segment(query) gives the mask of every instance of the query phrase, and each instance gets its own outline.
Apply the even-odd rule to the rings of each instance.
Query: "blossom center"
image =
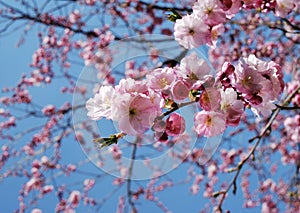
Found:
[[[208,15],[213,12],[213,8],[209,7],[208,7],[206,11],[206,12]]]
[[[189,30],[189,34],[192,35],[196,34],[195,33],[195,32],[191,27]]]
[[[168,85],[168,82],[166,78],[163,78],[159,79],[159,81],[161,88],[163,88]]]
[[[136,115],[137,111],[134,107],[133,109],[130,109],[129,112],[129,116],[133,116]]]
[[[205,123],[207,125],[205,126],[209,126],[208,127],[212,125],[212,119],[209,115]]]

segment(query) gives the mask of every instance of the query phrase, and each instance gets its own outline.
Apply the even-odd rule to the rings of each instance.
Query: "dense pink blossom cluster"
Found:
[[[263,12],[275,11],[276,16],[285,17],[296,7],[295,1],[291,0],[262,1],[252,0],[247,1],[233,0],[197,0],[192,8],[192,14],[188,14],[182,17],[177,19],[174,28],[174,32],[175,40],[179,42],[179,44],[188,49],[197,48],[202,45],[206,44],[212,47],[216,47],[216,43],[219,36],[222,35],[225,30],[224,24],[230,19],[231,19],[242,9],[252,9],[254,8]]]
[[[280,66],[272,61],[268,62],[262,61],[251,55],[247,58],[242,58],[236,66],[226,62],[218,73],[215,79],[210,72],[211,68],[205,60],[197,56],[195,51],[181,60],[180,65],[173,67],[158,68],[148,73],[142,80],[136,80],[131,78],[123,79],[115,86],[106,85],[100,87],[95,96],[87,101],[86,106],[88,111],[87,116],[93,120],[98,120],[102,118],[111,119],[117,122],[121,132],[130,135],[137,135],[142,134],[151,129],[159,136],[162,141],[167,140],[169,136],[177,136],[185,132],[185,119],[179,113],[173,112],[188,102],[197,103],[200,110],[194,114],[194,131],[200,136],[210,137],[218,135],[224,132],[227,126],[237,126],[244,111],[245,107],[250,107],[258,116],[263,115],[268,116],[275,107],[274,103],[283,91],[283,76]]]

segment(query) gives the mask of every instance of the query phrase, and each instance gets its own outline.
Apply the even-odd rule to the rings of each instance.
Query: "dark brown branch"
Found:
[[[279,108],[281,109],[279,110],[296,110],[300,109],[300,106],[291,106],[293,107],[284,106],[276,104],[275,105]]]
[[[191,13],[192,11],[192,9],[190,8],[174,7],[161,6],[156,4],[147,3],[147,2],[140,1],[137,3],[144,5],[145,5],[149,8],[158,9],[156,10],[170,11],[171,9],[177,11],[186,12]]]

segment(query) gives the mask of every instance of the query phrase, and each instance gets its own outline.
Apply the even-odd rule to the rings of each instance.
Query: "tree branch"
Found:
[[[217,211],[221,213],[222,213],[222,205],[224,201],[226,196],[231,188],[232,186],[233,188],[233,194],[236,194],[237,186],[237,179],[241,171],[241,170],[250,157],[253,156],[255,151],[259,144],[261,140],[269,131],[274,120],[275,120],[281,109],[281,108],[278,107],[273,113],[270,117],[267,123],[261,131],[260,134],[249,140],[249,142],[251,142],[257,139],[258,139],[250,151],[244,159],[238,163],[238,166],[234,168],[228,170],[228,172],[236,172],[232,180],[225,190],[216,192],[212,194],[214,195],[212,196],[217,197],[220,195],[222,196],[219,201],[219,203],[217,207]],[[300,85],[299,84],[298,88],[291,93],[282,101],[281,105],[285,105],[289,103],[294,96],[298,93],[300,89]]]

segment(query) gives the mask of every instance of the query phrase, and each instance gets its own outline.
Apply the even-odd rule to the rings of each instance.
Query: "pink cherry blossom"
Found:
[[[261,114],[265,116],[270,115],[275,106],[273,102],[277,101],[284,87],[283,79],[283,75],[281,69],[279,65],[272,61],[268,62],[263,61],[257,58],[253,55],[249,55],[249,57],[241,59],[237,68],[236,72],[234,72],[235,76],[235,81],[233,84],[237,91],[243,94],[243,96],[246,100],[250,102],[252,111],[258,116]]]
[[[190,89],[191,89],[189,85],[183,81],[181,80],[179,80],[175,82],[172,87],[172,96],[174,100],[181,101],[185,99],[189,96]]]
[[[155,118],[161,114],[160,101],[158,96],[154,96],[150,97],[144,94],[137,94],[133,96],[126,94],[118,96],[117,107],[114,107],[113,115],[114,114],[113,120],[117,121],[120,130],[127,134],[132,135],[142,134],[146,131],[151,127],[153,123]]]
[[[131,78],[127,78],[125,79],[121,79],[119,83],[115,88],[116,92],[120,93],[118,94],[132,93],[136,94],[137,93],[144,93],[148,92],[148,89],[147,84],[145,81],[141,80],[142,81],[135,80]]]
[[[235,67],[231,64],[228,62],[224,62],[220,71],[218,72],[217,73],[217,80],[221,82],[221,83],[226,90],[226,88],[230,88],[232,87],[231,82],[232,84],[232,74],[234,73],[235,69]]]
[[[226,124],[232,126],[237,126],[239,123],[241,116],[244,111],[244,105],[242,101],[241,100],[237,100],[237,93],[231,88],[227,88],[225,91],[221,90],[221,110],[223,110],[226,114]]]
[[[111,112],[115,91],[113,87],[111,86],[104,86],[100,87],[99,92],[95,94],[94,98],[90,98],[86,103],[86,107],[88,111],[87,115],[90,119],[94,120],[98,120],[102,118],[103,117],[107,117],[105,118],[110,119],[112,117]]]
[[[262,75],[258,72],[255,66],[255,65],[250,64],[246,63],[249,62],[243,58],[243,59],[238,62],[240,62],[238,66],[236,71],[234,72],[236,80],[235,81],[233,85],[237,90],[239,92],[248,95],[254,95],[258,93],[262,88],[263,87],[261,83],[264,79]]]
[[[180,75],[184,78],[188,78],[190,80],[195,81],[199,81],[203,83],[212,75],[210,73],[211,69],[207,62],[202,58],[199,58],[196,52],[192,52],[191,54],[183,58],[180,63],[180,66],[177,72]]]
[[[146,77],[148,84],[148,85],[150,88],[156,90],[154,89],[164,90],[169,89],[174,81],[175,81],[175,76],[172,68],[167,67],[165,68],[159,68],[154,70],[149,74]]]
[[[210,26],[214,26],[225,22],[226,20],[226,18],[224,10],[222,9],[222,5],[223,6],[219,0],[199,0],[194,4],[193,9],[193,13],[207,24]]]
[[[199,136],[212,137],[220,134],[224,132],[225,131],[225,127],[226,121],[225,115],[219,112],[209,111],[203,111],[196,113],[194,117],[194,130]]]
[[[176,22],[174,26],[174,32],[175,40],[181,45],[187,49],[197,48],[202,45],[207,43],[211,45],[211,40],[210,36],[209,26],[205,24],[202,20],[194,15],[186,15],[181,19],[177,19]]]
[[[200,96],[199,102],[201,107],[201,108],[207,111],[216,111],[218,110],[220,106],[221,96],[220,92],[217,88],[211,87],[207,88],[206,87]]]
[[[173,113],[167,118],[166,123],[166,133],[170,136],[176,136],[182,134],[185,130],[185,120],[180,114],[176,113]]]

